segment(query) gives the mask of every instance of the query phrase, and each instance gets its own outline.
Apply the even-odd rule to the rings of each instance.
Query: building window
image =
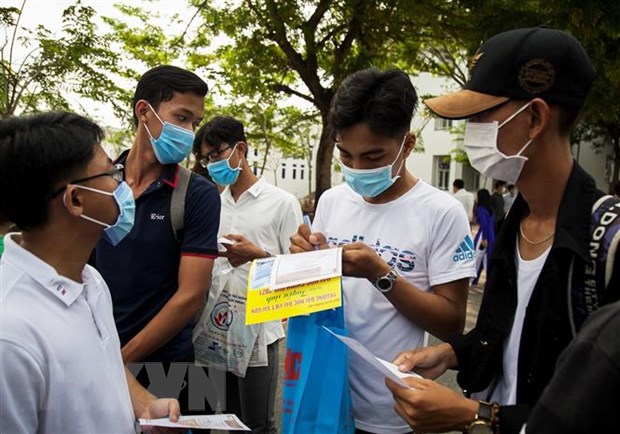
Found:
[[[436,167],[435,186],[440,189],[444,190],[448,190],[449,186],[450,168],[450,162],[446,160],[446,156],[435,156],[436,163]]]
[[[452,126],[452,120],[448,119],[439,118],[435,118],[434,123],[434,130],[437,131],[444,131],[450,129]]]
[[[300,179],[303,180],[304,178],[304,174],[305,166],[306,165],[302,164],[300,166]]]
[[[286,163],[282,163],[281,166],[281,179],[285,179],[286,171]]]
[[[296,179],[297,171],[297,164],[293,163],[292,166],[292,179]]]
[[[254,148],[253,150],[253,154],[254,156],[258,156],[258,148]]]

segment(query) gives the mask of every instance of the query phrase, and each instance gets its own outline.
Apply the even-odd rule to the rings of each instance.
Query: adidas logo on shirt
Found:
[[[453,261],[456,262],[472,259],[475,259],[475,246],[473,241],[469,235],[467,235],[457,248],[453,256]]]

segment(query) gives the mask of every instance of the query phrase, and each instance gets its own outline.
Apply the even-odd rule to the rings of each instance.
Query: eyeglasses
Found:
[[[207,168],[208,164],[217,161],[221,158],[220,155],[221,154],[227,150],[233,148],[238,143],[235,143],[235,145],[227,145],[220,149],[209,152],[206,156],[199,161],[200,165],[204,168]]]
[[[111,176],[115,181],[119,183],[124,180],[124,164],[116,164],[113,169],[102,173],[79,179],[70,181],[68,184],[48,195],[48,198],[52,198],[56,196],[62,192],[66,189],[68,185],[81,183],[104,176]]]

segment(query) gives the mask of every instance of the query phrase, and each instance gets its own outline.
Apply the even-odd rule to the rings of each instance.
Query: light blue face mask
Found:
[[[76,187],[101,194],[114,197],[119,209],[119,214],[116,222],[112,226],[103,222],[83,214],[80,217],[105,227],[104,233],[104,237],[111,245],[115,246],[130,232],[133,227],[135,218],[135,203],[132,191],[128,184],[122,181],[112,193],[76,184],[72,184]]]
[[[372,198],[378,196],[392,186],[395,181],[400,177],[400,175],[392,176],[392,169],[394,164],[398,159],[402,151],[407,135],[405,135],[402,142],[396,159],[389,165],[377,168],[369,169],[356,169],[350,168],[340,161],[345,181],[352,190],[364,197],[368,197]],[[404,159],[397,172],[400,172]]]
[[[190,153],[194,139],[194,132],[170,123],[162,121],[150,104],[149,105],[151,110],[163,126],[159,137],[155,140],[145,123],[144,125],[146,130],[149,135],[155,155],[158,160],[161,164],[175,164],[184,160]]]
[[[229,160],[233,154],[236,148],[236,144],[232,150],[231,155],[226,159],[211,163],[207,165],[207,169],[214,182],[220,185],[227,186],[235,183],[239,176],[241,169],[241,160],[237,169],[230,166]]]

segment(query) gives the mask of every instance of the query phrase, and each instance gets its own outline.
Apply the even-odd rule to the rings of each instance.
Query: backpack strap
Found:
[[[190,170],[178,164],[177,180],[177,184],[172,193],[170,204],[171,225],[175,238],[179,244],[182,240],[181,232],[184,227],[185,207],[186,197],[190,181],[193,174]]]
[[[614,260],[620,243],[620,199],[608,195],[602,197],[593,204],[591,222],[590,255],[591,262],[585,266],[583,276],[575,272],[573,259],[569,271],[569,285],[571,285],[569,296],[569,313],[573,334],[576,334],[587,317],[602,304],[606,304],[609,290],[608,286],[613,273]]]

